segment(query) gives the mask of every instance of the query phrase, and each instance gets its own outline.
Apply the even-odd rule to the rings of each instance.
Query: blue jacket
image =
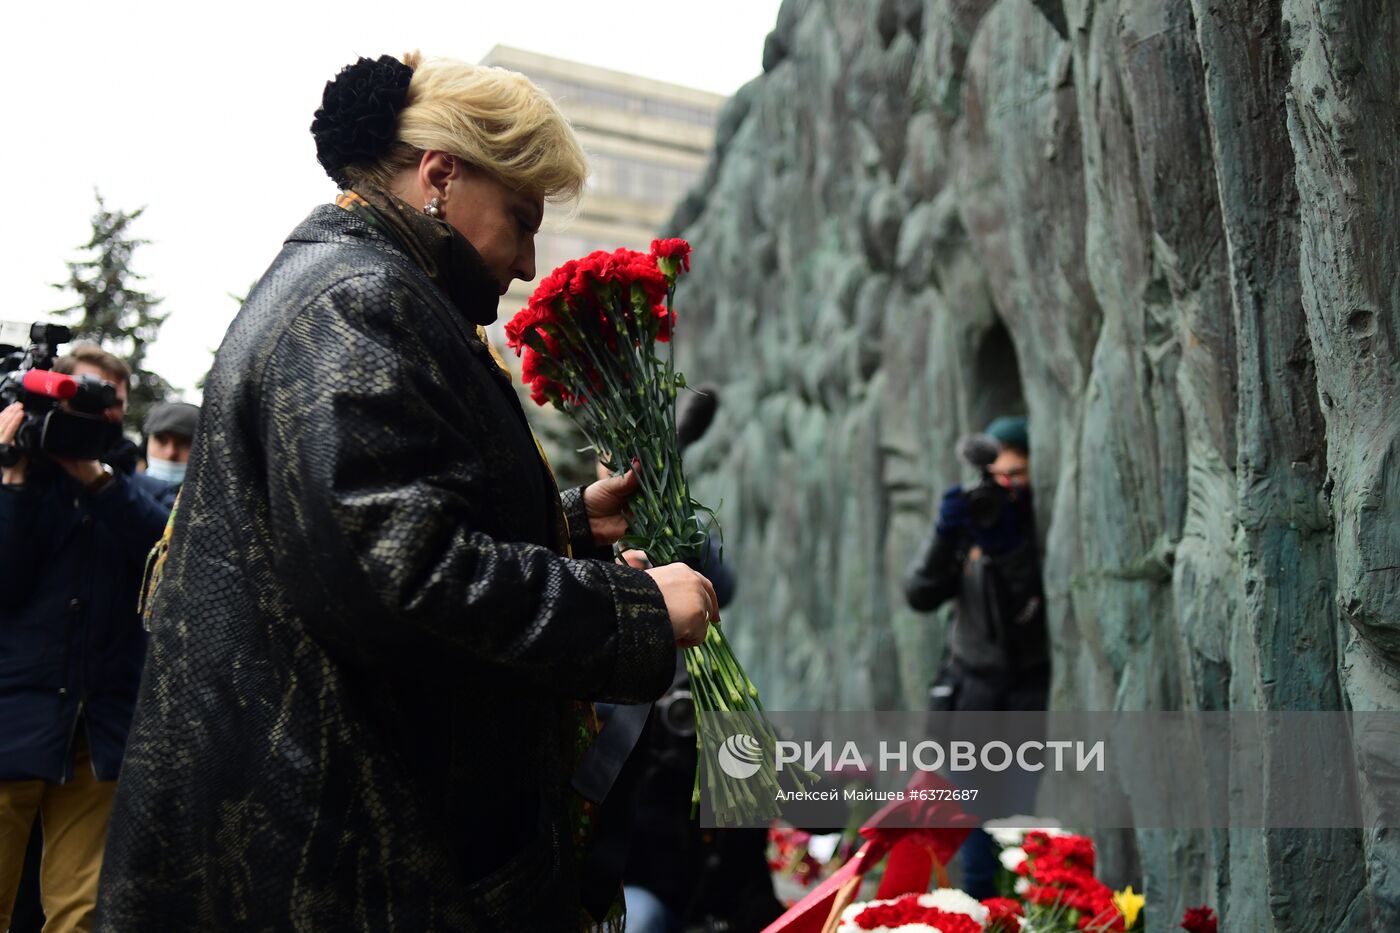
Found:
[[[145,635],[136,610],[147,554],[162,532],[170,510],[157,502],[169,485],[139,474],[120,473],[95,496],[58,469],[48,469],[22,486],[0,486],[0,652],[0,781],[38,779],[60,784],[73,777],[72,743],[81,714],[98,780],[116,780],[136,699],[145,651]]]

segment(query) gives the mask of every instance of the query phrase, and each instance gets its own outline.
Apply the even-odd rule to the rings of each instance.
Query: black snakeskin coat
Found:
[[[294,232],[235,320],[218,354],[152,620],[151,646],[112,820],[101,884],[98,927],[102,931],[577,930],[579,913],[576,864],[566,812],[573,729],[570,698],[646,701],[662,694],[674,672],[674,644],[662,596],[645,574],[608,562],[560,557],[559,502],[511,387],[462,313],[390,240],[355,214],[330,205],[319,208]],[[561,505],[577,547],[591,547],[579,491],[570,491]],[[494,308],[494,281],[483,285]]]

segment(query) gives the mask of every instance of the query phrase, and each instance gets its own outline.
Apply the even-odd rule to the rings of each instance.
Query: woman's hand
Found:
[[[15,402],[0,411],[0,444],[9,444],[13,442],[24,416],[24,409],[21,403]],[[21,485],[25,483],[27,472],[27,458],[21,458],[14,466],[1,469],[0,481],[7,485]]]
[[[704,642],[710,622],[719,623],[718,601],[710,581],[684,563],[677,562],[645,571],[657,585],[665,600],[677,646],[684,648],[696,647]]]
[[[600,479],[584,489],[583,498],[593,539],[599,545],[610,546],[620,539],[626,532],[628,525],[625,509],[630,499],[640,489],[640,481],[634,469],[619,476],[611,476]]]

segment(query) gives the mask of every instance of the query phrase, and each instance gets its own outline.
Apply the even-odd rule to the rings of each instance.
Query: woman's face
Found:
[[[450,167],[436,178],[430,189],[441,198],[441,217],[466,238],[478,252],[497,281],[500,294],[504,295],[513,279],[530,282],[535,276],[534,238],[542,220],[544,201],[541,195],[512,190],[489,175],[466,166],[461,160],[437,153],[431,153],[448,161]]]

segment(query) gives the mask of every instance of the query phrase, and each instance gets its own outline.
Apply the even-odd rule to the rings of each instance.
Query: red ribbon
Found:
[[[979,820],[950,800],[907,800],[890,802],[867,821],[859,831],[867,841],[850,860],[765,929],[763,933],[822,933],[831,917],[851,903],[865,874],[888,856],[889,861],[877,893],[879,899],[891,899],[904,894],[926,892],[935,871],[950,861]],[[909,784],[906,790],[931,790],[953,786],[933,774],[921,771]]]

